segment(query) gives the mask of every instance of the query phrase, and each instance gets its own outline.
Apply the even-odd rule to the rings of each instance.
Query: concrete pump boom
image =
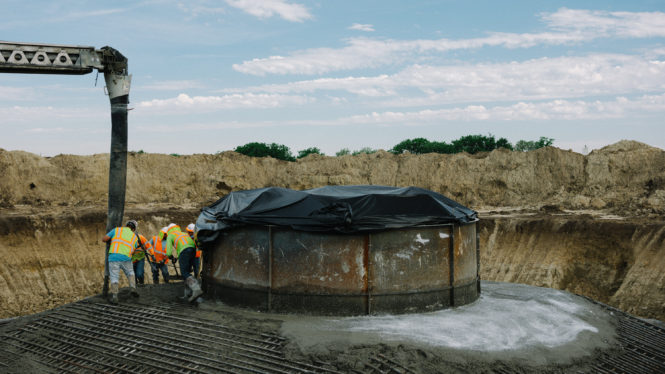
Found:
[[[10,42],[0,41],[0,73],[58,74],[73,75],[87,74],[96,69],[103,72],[110,101],[112,126],[110,156],[107,225],[106,233],[115,227],[122,226],[122,219],[124,212],[126,181],[127,153],[127,109],[131,79],[128,73],[128,60],[118,51],[106,45],[97,51],[94,47]],[[109,283],[108,260],[108,244],[105,253],[105,266],[103,296],[107,296]]]

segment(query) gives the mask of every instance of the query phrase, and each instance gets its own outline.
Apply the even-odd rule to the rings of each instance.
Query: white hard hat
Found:
[[[126,224],[126,226],[132,228],[130,229],[136,230],[138,225],[137,221],[133,220],[129,220]]]
[[[186,230],[190,232],[194,232],[195,228],[195,224],[193,223],[191,223],[187,226]]]
[[[178,226],[174,223],[170,223],[167,227],[167,230],[175,226]]]
[[[167,234],[168,227],[164,226],[166,227],[163,227],[160,231],[160,232],[165,234],[166,232]]]

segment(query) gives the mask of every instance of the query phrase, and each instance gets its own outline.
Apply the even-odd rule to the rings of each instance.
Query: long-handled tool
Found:
[[[152,264],[157,263],[157,262],[155,257],[146,249],[144,245],[140,239],[141,235],[137,232],[136,234],[139,239],[138,241],[139,243],[140,248],[142,249],[145,254],[145,256],[152,269],[154,265]]]
[[[174,270],[175,270],[177,279],[182,279],[182,278],[179,273],[175,264],[176,261],[172,260],[171,263],[173,264]],[[174,256],[173,258],[175,258]]]

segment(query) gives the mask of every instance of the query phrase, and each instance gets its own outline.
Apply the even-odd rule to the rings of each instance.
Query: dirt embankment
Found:
[[[518,282],[564,289],[593,297],[638,315],[665,319],[665,277],[659,270],[664,266],[663,215],[665,211],[665,151],[632,141],[623,141],[586,156],[552,147],[524,153],[499,150],[481,155],[394,155],[384,152],[369,155],[334,157],[311,156],[293,163],[266,158],[250,158],[231,152],[214,155],[171,156],[158,154],[131,154],[128,162],[127,217],[139,218],[140,232],[151,235],[171,221],[184,225],[195,220],[199,209],[231,191],[271,186],[302,189],[331,185],[374,184],[398,186],[417,186],[440,192],[472,208],[480,210],[539,212],[540,216],[502,217],[496,214],[485,215],[481,225],[482,277],[489,280]],[[24,152],[0,150],[0,247],[0,318],[35,312],[99,292],[102,286],[103,247],[99,241],[105,228],[108,179],[108,155],[81,156],[63,155],[47,158]],[[570,214],[559,215],[564,209],[585,210],[625,216],[624,220],[606,220]]]
[[[199,208],[231,191],[272,186],[302,189],[331,185],[373,184],[395,186],[416,186],[442,193],[474,209],[497,207],[540,207],[550,205],[568,209],[603,209],[630,215],[665,214],[665,151],[632,141],[623,141],[585,155],[550,147],[524,153],[500,150],[478,155],[458,154],[394,155],[382,151],[369,155],[330,157],[312,155],[297,162],[288,162],[267,158],[251,158],[232,152],[210,155],[172,156],[160,154],[130,154],[128,165],[127,203],[131,206],[158,203]],[[108,186],[108,155],[79,156],[63,155],[47,158],[24,152],[0,150],[0,207],[9,208],[22,205],[39,206],[105,206]]]
[[[105,246],[100,240],[105,235],[106,213],[99,210],[82,209],[55,213],[37,213],[27,216],[22,214],[0,215],[0,301],[0,318],[5,318],[38,312],[102,292]],[[139,221],[139,232],[146,236],[156,234],[160,228],[173,221],[183,225],[193,222],[198,212],[194,210],[185,211],[173,209],[148,211],[131,210],[126,213]],[[146,266],[145,283],[152,283],[152,277],[148,266]],[[127,279],[121,273],[120,280],[121,287],[127,286]],[[170,274],[176,274],[170,264]]]
[[[641,219],[610,220],[577,215],[556,214],[550,215],[511,217],[481,217],[480,233],[481,243],[481,277],[488,280],[518,283],[560,289],[587,296],[633,314],[665,321],[665,228],[665,220],[649,221]]]

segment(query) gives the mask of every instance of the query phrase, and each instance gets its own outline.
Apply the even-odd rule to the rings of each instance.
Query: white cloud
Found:
[[[271,56],[267,58],[259,58],[232,65],[234,69],[242,73],[262,76],[268,74],[321,74],[333,71],[369,68],[396,63],[405,59],[416,62],[433,54],[455,50],[474,49],[485,47],[526,48],[538,45],[560,45],[589,41],[602,37],[624,37],[628,38],[661,37],[665,36],[665,13],[657,12],[646,13],[577,11],[563,8],[554,13],[543,14],[542,18],[552,30],[541,33],[526,33],[522,34],[494,32],[485,37],[455,40],[450,39],[390,40],[381,40],[362,38],[351,38],[343,48],[317,48],[298,51],[288,56]]]
[[[39,134],[48,133],[59,133],[70,132],[74,130],[62,128],[62,127],[51,128],[37,127],[39,128],[34,128],[26,129],[25,132],[32,133],[41,133]]]
[[[242,10],[247,13],[262,19],[266,18],[270,18],[274,16],[279,16],[287,21],[296,22],[302,22],[305,20],[313,18],[307,9],[307,8],[300,4],[293,3],[283,0],[226,0],[226,3],[231,6]]]
[[[166,125],[162,124],[154,125],[140,125],[136,128],[141,131],[150,132],[157,131],[161,133],[175,133],[195,131],[221,130],[230,129],[264,128],[285,125],[281,122],[265,121],[250,122],[232,121],[224,121],[220,122],[210,122],[208,123],[198,122],[174,125]]]
[[[302,96],[290,96],[271,94],[256,94],[249,93],[245,94],[234,94],[222,96],[197,96],[191,97],[186,94],[181,94],[174,98],[161,100],[157,99],[140,102],[137,107],[140,111],[157,109],[161,113],[169,112],[171,113],[176,112],[180,113],[184,112],[193,111],[197,112],[244,108],[244,109],[259,108],[263,109],[270,108],[276,108],[293,105],[303,105],[312,102],[312,99]]]
[[[179,132],[193,130],[212,130],[216,129],[303,126],[311,127],[324,126],[371,125],[388,126],[409,126],[438,125],[450,121],[478,122],[541,121],[583,121],[628,118],[634,119],[643,116],[665,116],[665,93],[657,95],[645,95],[632,100],[621,97],[609,101],[555,100],[544,102],[519,102],[512,105],[497,106],[472,105],[442,109],[431,109],[407,112],[385,111],[332,119],[312,119],[244,122],[240,121],[232,121],[205,123],[190,123],[185,126],[153,125],[143,125],[138,127],[143,131],[156,131]]]
[[[98,108],[88,107],[82,108],[42,106],[14,106],[10,107],[0,107],[0,118],[3,118],[0,122],[0,127],[5,124],[18,123],[25,123],[31,125],[45,125],[60,120],[87,119],[99,118],[102,117],[107,118],[108,114],[108,107]]]
[[[543,58],[517,62],[490,64],[471,64],[443,66],[413,65],[393,75],[383,75],[368,77],[325,78],[245,88],[245,91],[287,94],[340,90],[367,97],[396,97],[395,100],[384,102],[385,106],[420,106],[456,103],[520,100],[545,100],[559,98],[576,98],[592,96],[622,95],[649,92],[661,92],[665,87],[665,61],[649,59],[645,57],[615,54],[593,54],[588,56],[572,57]],[[418,89],[422,94],[413,94],[412,89]],[[409,89],[409,94],[401,94]]]
[[[551,28],[565,31],[572,30],[598,36],[616,36],[632,38],[661,37],[665,36],[665,13],[659,12],[617,12],[582,10],[577,10],[563,8],[554,13],[544,14],[541,16]]]
[[[354,23],[347,29],[354,30],[367,32],[371,32],[375,31],[372,24],[362,24]]]
[[[482,105],[473,105],[448,109],[426,110],[411,112],[397,112],[389,111],[380,113],[376,112],[364,115],[352,116],[345,119],[340,119],[336,122],[351,124],[390,124],[409,125],[422,124],[428,122],[453,121],[513,121],[536,120],[591,120],[625,118],[629,116],[633,118],[643,115],[658,113],[665,115],[665,94],[658,95],[645,95],[633,100],[619,97],[612,101],[581,101],[555,100],[547,102],[520,102],[512,105],[487,107]]]
[[[205,85],[198,81],[190,80],[176,80],[174,81],[161,81],[150,84],[144,85],[139,85],[131,88],[134,89],[152,90],[161,91],[167,91],[189,89],[203,88]]]
[[[36,95],[35,89],[31,87],[26,88],[20,87],[0,86],[0,100],[4,101],[7,100],[32,100]]]
[[[183,3],[178,3],[178,8],[182,11],[190,15],[188,19],[189,20],[197,17],[204,16],[223,14],[226,12],[225,8],[219,7],[214,7],[202,5],[195,2],[187,2]]]
[[[80,12],[71,12],[61,18],[60,16],[58,21],[71,21],[75,20],[92,18],[97,17],[106,17],[113,14],[124,13],[130,10],[130,8],[114,8],[112,9],[103,9],[90,11]],[[51,21],[56,21],[56,19],[52,18]]]

